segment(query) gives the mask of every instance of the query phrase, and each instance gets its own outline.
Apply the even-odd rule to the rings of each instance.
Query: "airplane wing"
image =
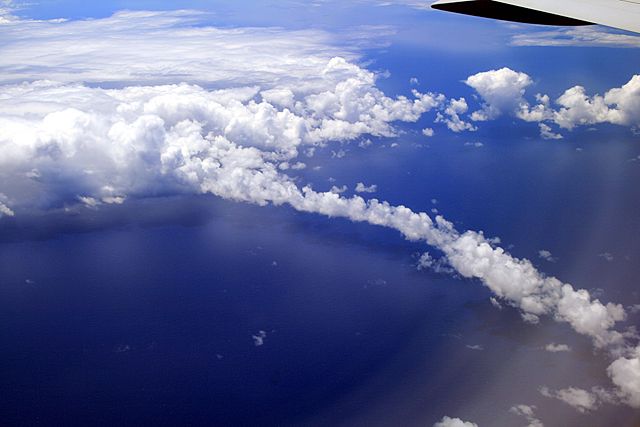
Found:
[[[598,24],[634,32],[640,33],[640,0],[439,0],[432,4],[432,8],[448,11],[477,16],[519,22],[552,25],[581,25]]]

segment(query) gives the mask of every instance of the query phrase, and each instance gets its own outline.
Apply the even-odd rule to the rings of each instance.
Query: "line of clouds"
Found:
[[[603,95],[588,95],[584,86],[575,86],[567,90],[555,100],[556,108],[552,105],[549,95],[536,94],[534,105],[525,99],[525,90],[533,84],[533,79],[525,73],[506,68],[478,73],[470,77],[464,82],[476,91],[482,100],[483,104],[482,108],[470,114],[473,121],[482,121],[495,119],[505,114],[514,116],[526,122],[539,122],[542,137],[548,139],[558,139],[562,136],[553,132],[549,124],[553,124],[563,129],[571,130],[579,126],[588,126],[607,123],[634,128],[640,126],[640,75],[635,75],[625,84],[620,87],[610,89]]]

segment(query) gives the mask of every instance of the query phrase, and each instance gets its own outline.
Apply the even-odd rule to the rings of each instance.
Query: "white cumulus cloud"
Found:
[[[356,186],[355,191],[359,193],[375,193],[377,190],[377,185],[373,184],[369,186],[367,186],[363,183],[362,182],[358,182]]]
[[[465,83],[476,91],[484,100],[484,104],[482,109],[472,114],[472,119],[476,121],[483,121],[493,119],[504,113],[510,113],[519,109],[520,105],[527,102],[523,98],[526,88],[532,84],[532,79],[525,73],[514,71],[508,68],[478,73],[467,78]]]
[[[478,425],[474,423],[464,421],[458,418],[452,418],[445,416],[442,420],[433,425],[436,427],[478,427]]]

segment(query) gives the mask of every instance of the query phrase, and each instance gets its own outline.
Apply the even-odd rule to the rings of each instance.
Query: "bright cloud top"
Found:
[[[478,427],[478,425],[474,423],[464,421],[458,418],[453,418],[446,416],[441,420],[433,426],[436,427]]]
[[[561,139],[561,135],[554,133],[548,123],[554,124],[564,129],[571,130],[578,126],[595,125],[605,123],[633,127],[640,126],[640,75],[633,76],[630,81],[618,88],[611,89],[603,95],[589,95],[583,86],[575,86],[567,90],[554,101],[558,107],[554,108],[548,95],[536,94],[536,103],[532,105],[524,96],[527,88],[533,84],[533,80],[525,73],[514,71],[508,68],[475,74],[466,80],[466,84],[475,89],[483,101],[483,108],[471,114],[471,118],[476,121],[495,119],[503,114],[509,114],[529,122],[539,122],[542,137],[546,139]]]

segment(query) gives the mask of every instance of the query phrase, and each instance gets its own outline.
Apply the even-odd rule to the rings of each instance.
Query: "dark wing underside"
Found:
[[[432,8],[481,17],[526,23],[562,26],[570,26],[598,24],[640,33],[640,0],[439,0],[432,4]]]

